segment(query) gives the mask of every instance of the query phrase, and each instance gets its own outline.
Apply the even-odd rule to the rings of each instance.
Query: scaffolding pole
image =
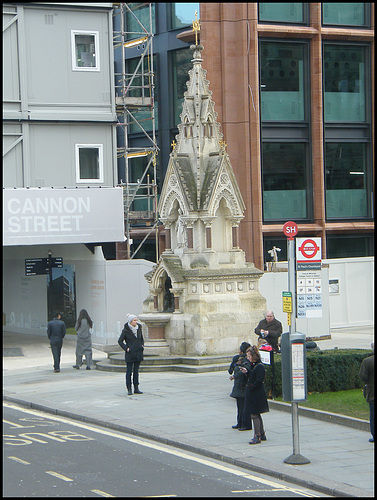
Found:
[[[138,4],[114,3],[114,16],[120,16],[120,32],[114,29],[113,44],[115,49],[121,48],[121,73],[116,73],[116,103],[117,125],[120,130],[124,140],[124,146],[118,144],[117,151],[118,162],[124,157],[125,171],[124,180],[119,184],[123,189],[125,230],[127,254],[127,259],[133,258],[153,231],[156,239],[156,261],[158,257],[158,225],[157,202],[157,156],[159,149],[156,142],[154,94],[153,34],[152,13],[152,3],[142,4],[148,7],[148,25],[147,29],[132,9]],[[135,182],[131,182],[131,165],[132,159],[144,156],[149,156],[147,164],[141,177]],[[136,250],[131,255],[131,236],[132,224],[136,222],[148,231]],[[141,51],[138,62],[133,72],[127,72],[126,59],[126,50],[137,46]],[[131,125],[145,138],[145,146],[137,147],[129,147],[129,135]],[[136,114],[140,110],[148,112],[149,116],[147,120],[151,126],[143,126],[140,119]],[[133,203],[142,200],[147,207],[146,211],[132,210]],[[130,31],[126,21],[126,17],[133,20],[137,27],[138,31]],[[146,73],[144,66],[145,60],[148,64]]]

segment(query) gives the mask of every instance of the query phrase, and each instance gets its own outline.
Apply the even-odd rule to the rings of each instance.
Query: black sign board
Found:
[[[43,258],[25,259],[25,276],[41,275],[48,274],[51,266],[51,268],[59,268],[63,267],[63,258],[59,257],[55,258],[51,257],[52,258]]]

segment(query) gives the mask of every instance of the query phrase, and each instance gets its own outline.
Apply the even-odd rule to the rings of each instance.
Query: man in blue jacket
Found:
[[[60,362],[63,339],[66,333],[66,328],[65,324],[61,319],[61,315],[62,314],[58,313],[56,318],[48,322],[47,329],[47,334],[50,341],[50,345],[53,356],[54,362],[54,372],[59,374],[60,370]]]

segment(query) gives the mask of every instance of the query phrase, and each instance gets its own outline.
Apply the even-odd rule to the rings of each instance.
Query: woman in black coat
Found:
[[[250,414],[253,422],[254,432],[254,437],[248,444],[257,444],[266,439],[261,414],[269,411],[267,399],[264,385],[265,375],[265,368],[261,361],[258,346],[253,346],[246,350],[247,358],[252,365],[252,369],[249,373],[246,388],[244,410],[245,414]],[[241,370],[245,373],[247,373],[247,368],[242,366]]]
[[[244,422],[243,414],[245,397],[245,392],[247,379],[247,375],[241,371],[241,367],[245,366],[249,371],[251,368],[250,362],[246,358],[246,354],[244,353],[239,354],[238,359],[234,367],[233,373],[230,377],[230,380],[234,380],[234,384],[233,389],[230,396],[236,399],[237,405],[237,424],[232,426],[233,429],[246,430],[251,430],[252,428],[250,416],[248,416],[248,421]]]
[[[138,322],[137,316],[128,313],[127,317],[127,321],[118,340],[118,343],[125,352],[125,359],[127,367],[126,374],[126,386],[128,390],[128,395],[132,395],[131,380],[132,372],[133,374],[134,394],[143,394],[139,389],[139,369],[140,363],[143,359],[144,342],[141,325]]]

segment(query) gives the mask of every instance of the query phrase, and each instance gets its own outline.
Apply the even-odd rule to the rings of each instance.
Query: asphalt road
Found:
[[[316,492],[229,465],[172,447],[110,430],[33,410],[25,409],[5,402],[3,409],[3,497],[49,497],[53,496],[72,497],[197,497],[235,497],[256,496],[279,497],[323,496]]]

